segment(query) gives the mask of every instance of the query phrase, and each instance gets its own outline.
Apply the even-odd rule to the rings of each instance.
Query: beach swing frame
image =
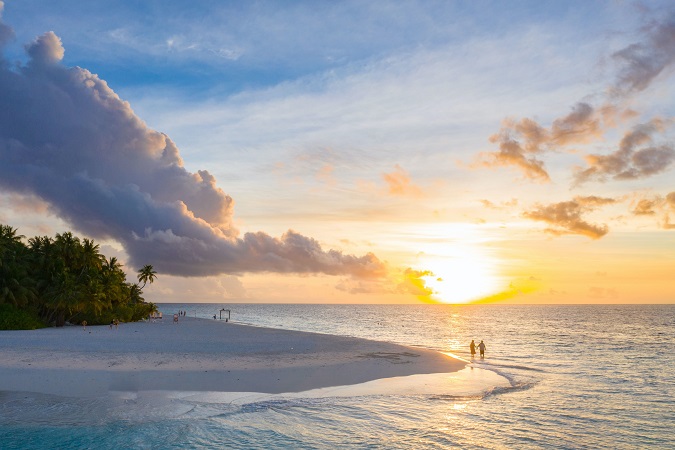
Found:
[[[223,318],[222,316],[223,312],[227,312],[226,322],[230,322],[231,312],[229,309],[222,308],[219,312],[220,314],[220,320],[224,319]]]

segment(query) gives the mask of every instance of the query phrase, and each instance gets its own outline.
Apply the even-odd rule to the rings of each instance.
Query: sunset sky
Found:
[[[670,1],[428,1],[278,2],[176,1],[110,2],[0,0],[0,223],[11,225],[27,237],[68,231],[97,240],[104,254],[122,259],[131,277],[143,264],[152,264],[160,276],[145,292],[146,300],[158,302],[415,303],[419,302],[602,303],[672,303],[675,299],[675,90],[675,5]]]

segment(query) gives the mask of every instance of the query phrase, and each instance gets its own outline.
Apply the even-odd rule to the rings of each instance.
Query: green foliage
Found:
[[[17,235],[16,229],[0,224],[0,305],[10,305],[17,310],[32,311],[45,323],[61,326],[66,322],[81,323],[85,320],[90,324],[104,324],[116,319],[125,322],[139,320],[157,309],[152,303],[145,303],[142,295],[142,288],[134,283],[128,283],[121,265],[115,258],[106,259],[99,251],[99,246],[89,239],[81,239],[68,232],[58,235],[53,239],[46,236],[29,238],[27,246],[22,240],[23,236]],[[139,280],[152,283],[157,276],[151,265],[146,265],[139,272]]]
[[[143,282],[143,287],[142,285],[140,289],[142,290],[148,282],[153,283],[156,277],[156,273],[152,265],[146,265],[141,269],[139,270],[137,275],[139,282]]]
[[[39,320],[36,313],[19,309],[11,304],[0,304],[0,330],[29,330],[43,328],[47,325]]]

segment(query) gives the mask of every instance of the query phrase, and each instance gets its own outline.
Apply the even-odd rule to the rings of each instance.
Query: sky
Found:
[[[104,254],[121,259],[130,278],[145,264],[153,264],[159,278],[144,290],[145,299],[155,302],[409,303],[673,303],[675,299],[675,151],[674,130],[675,6],[669,1],[396,1],[251,1],[104,1],[0,0],[0,223],[11,225],[27,237],[68,232],[97,240]]]

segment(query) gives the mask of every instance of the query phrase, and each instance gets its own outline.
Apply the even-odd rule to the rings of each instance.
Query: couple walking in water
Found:
[[[480,344],[476,345],[474,341],[475,340],[472,340],[470,346],[471,356],[474,357],[476,353],[476,347],[478,347],[480,354],[481,357],[484,357],[484,354],[486,347],[482,339],[480,342]]]

